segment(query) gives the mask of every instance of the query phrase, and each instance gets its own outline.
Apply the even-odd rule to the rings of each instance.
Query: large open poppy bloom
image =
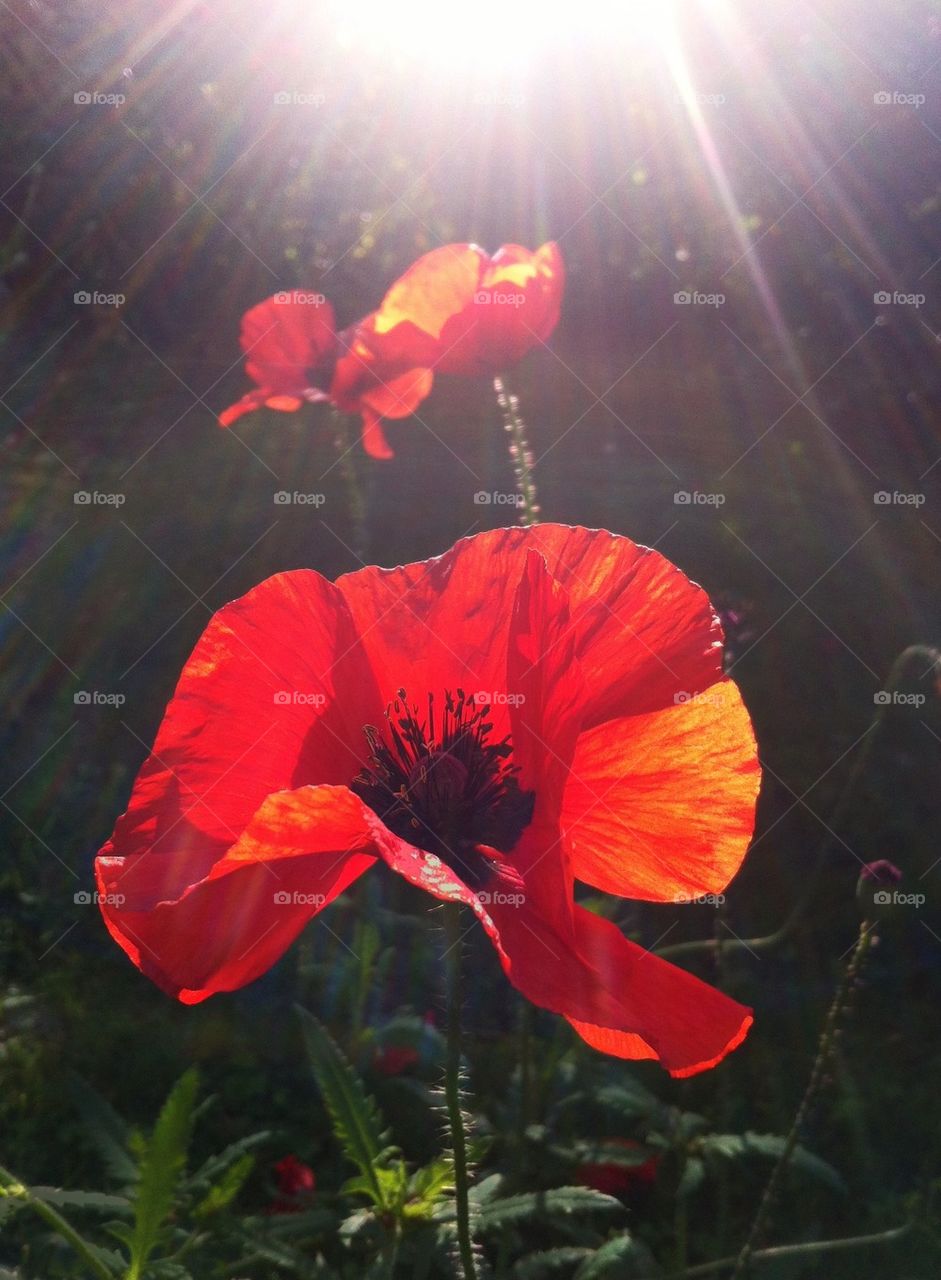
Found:
[[[491,257],[476,245],[449,244],[420,257],[388,291],[377,310],[339,334],[335,330],[333,309],[323,296],[296,290],[277,294],[244,313],[239,341],[247,356],[246,372],[257,386],[219,416],[223,427],[261,406],[288,412],[298,410],[305,401],[330,401],[344,411],[362,414],[364,447],[373,456],[385,458],[393,456],[381,429],[381,419],[408,417],[430,392],[435,371],[463,375],[494,374],[517,362],[532,346],[548,337],[558,320],[565,273],[557,245],[550,242],[534,252],[515,245],[505,245]]]
[[[625,938],[615,925],[574,902],[575,879],[614,894],[667,903],[721,891],[738,868],[750,837],[759,773],[750,721],[734,684],[722,675],[722,631],[704,592],[659,554],[603,531],[545,525],[491,531],[463,540],[441,558],[389,570],[369,567],[330,583],[312,570],[280,573],[217,612],[188,661],[126,811],[96,862],[101,907],[111,934],[143,972],[185,1004],[240,987],[267,971],[314,915],[379,861],[434,896],[470,906],[489,936],[511,983],[535,1004],[561,1014],[597,1049],[626,1058],[654,1058],[680,1077],[712,1066],[744,1038],[752,1017],[741,1005]]]

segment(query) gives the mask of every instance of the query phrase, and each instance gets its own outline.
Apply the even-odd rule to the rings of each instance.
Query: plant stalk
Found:
[[[461,1019],[462,999],[461,946],[461,917],[459,903],[444,906],[447,978],[447,1053],[445,1087],[447,1111],[450,1128],[454,1171],[455,1199],[459,1254],[464,1280],[476,1280],[477,1275],[471,1239],[466,1141],[461,1103]]]

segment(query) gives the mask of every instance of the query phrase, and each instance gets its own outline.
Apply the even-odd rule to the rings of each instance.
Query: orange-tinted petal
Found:
[[[751,1012],[719,991],[625,938],[614,924],[577,906],[573,909],[571,934],[563,935],[526,903],[493,902],[487,904],[508,961],[503,964],[510,980],[525,997],[541,1007],[566,1016],[583,1038],[604,1052],[627,1058],[654,1058],[675,1076],[687,1076],[714,1065],[742,1041],[752,1021]]]
[[[702,895],[720,893],[739,869],[752,835],[760,769],[750,719],[735,685],[726,679],[696,698],[656,711],[604,723],[579,738],[565,794],[562,822],[570,845],[575,877],[604,891],[627,897],[657,901],[690,901]]]
[[[260,386],[270,388],[273,394],[301,395],[313,382],[314,372],[335,356],[336,336],[333,308],[319,295],[296,290],[276,294],[247,311],[242,318],[240,343],[246,355],[246,374]]]

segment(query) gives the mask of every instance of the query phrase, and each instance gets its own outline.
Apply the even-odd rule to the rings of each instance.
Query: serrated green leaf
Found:
[[[128,1186],[137,1179],[137,1165],[130,1152],[131,1132],[128,1126],[105,1099],[80,1076],[73,1074],[69,1078],[69,1091],[83,1122],[88,1138],[98,1151],[109,1173],[120,1186]]]
[[[547,1216],[598,1213],[624,1212],[624,1206],[615,1198],[587,1187],[564,1187],[538,1192],[524,1193],[489,1202],[479,1209],[477,1220],[478,1229],[482,1234],[527,1221],[543,1219]]]
[[[605,1243],[588,1258],[576,1271],[574,1280],[628,1280],[632,1277],[645,1277],[657,1274],[656,1264],[648,1248],[628,1235],[622,1235]]]
[[[199,1221],[223,1209],[235,1198],[254,1168],[256,1158],[250,1153],[246,1153],[227,1168],[220,1178],[209,1190],[193,1211],[194,1220]]]
[[[272,1136],[269,1131],[261,1131],[247,1136],[227,1146],[222,1152],[208,1158],[200,1168],[186,1178],[184,1184],[187,1191],[199,1190],[217,1181],[231,1166],[239,1161],[256,1147],[268,1141]]]
[[[385,1198],[385,1189],[378,1175],[379,1167],[391,1151],[385,1144],[385,1128],[376,1103],[366,1092],[362,1081],[327,1031],[315,1016],[296,1005],[301,1022],[303,1037],[313,1072],[333,1124],[334,1131],[347,1157],[356,1167],[370,1188],[369,1192],[376,1205],[384,1209],[390,1207]]]
[[[449,1159],[440,1159],[431,1162],[417,1170],[409,1180],[407,1192],[409,1198],[404,1207],[405,1216],[428,1217],[438,1205],[454,1190],[454,1171],[453,1162]]]
[[[542,1280],[562,1272],[570,1273],[572,1268],[591,1256],[593,1251],[583,1247],[567,1246],[527,1255],[515,1264],[513,1274],[516,1280]]]
[[[710,1134],[700,1140],[699,1147],[705,1157],[717,1157],[732,1160],[757,1156],[769,1159],[778,1159],[786,1146],[786,1139],[778,1135],[765,1135],[748,1132],[744,1134]],[[804,1173],[829,1186],[843,1195],[846,1191],[845,1182],[837,1170],[825,1160],[798,1144],[791,1155],[789,1163],[791,1168]]]
[[[173,1088],[158,1117],[141,1162],[139,1181],[134,1195],[134,1224],[128,1243],[132,1255],[126,1280],[139,1280],[143,1269],[158,1241],[161,1226],[171,1211],[184,1168],[191,1132],[198,1081],[197,1071],[191,1069],[184,1074]]]
[[[30,1186],[30,1194],[36,1198],[56,1207],[70,1207],[97,1210],[110,1213],[123,1213],[130,1210],[132,1202],[126,1197],[101,1193],[60,1189],[46,1186]]]

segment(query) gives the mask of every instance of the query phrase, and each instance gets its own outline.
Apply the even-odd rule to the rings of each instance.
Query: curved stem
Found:
[[[781,1259],[809,1257],[816,1254],[836,1252],[886,1243],[891,1243],[906,1236],[912,1229],[912,1223],[906,1223],[898,1227],[889,1229],[884,1232],[824,1241],[813,1241],[790,1245],[776,1246],[753,1252],[751,1256],[751,1262],[775,1261]],[[714,1261],[692,1266],[670,1276],[665,1280],[691,1280],[695,1278],[709,1276],[734,1266],[738,1260],[735,1255]]]
[[[94,1275],[102,1280],[113,1280],[113,1272],[96,1256],[91,1247],[69,1222],[50,1205],[32,1194],[29,1188],[0,1165],[0,1194],[20,1200],[42,1218],[59,1236],[70,1244],[75,1252],[81,1257]]]
[[[500,377],[495,377],[494,387],[506,430],[510,438],[509,454],[520,499],[519,523],[524,526],[531,526],[538,523],[540,512],[534,475],[534,459],[525,435],[525,425],[519,413],[517,397],[509,393]]]
[[[445,1090],[453,1157],[458,1245],[464,1280],[477,1280],[470,1226],[466,1143],[461,1105],[461,1016],[462,994],[461,965],[461,917],[458,903],[444,906],[447,974],[447,1052]]]
[[[824,1024],[810,1077],[784,1145],[767,1183],[747,1240],[736,1260],[731,1280],[736,1280],[745,1275],[772,1210],[782,1180],[795,1150],[803,1126],[821,1083],[834,1047],[837,1030],[854,983],[870,945],[874,922],[862,921],[857,941],[839,983]]]

